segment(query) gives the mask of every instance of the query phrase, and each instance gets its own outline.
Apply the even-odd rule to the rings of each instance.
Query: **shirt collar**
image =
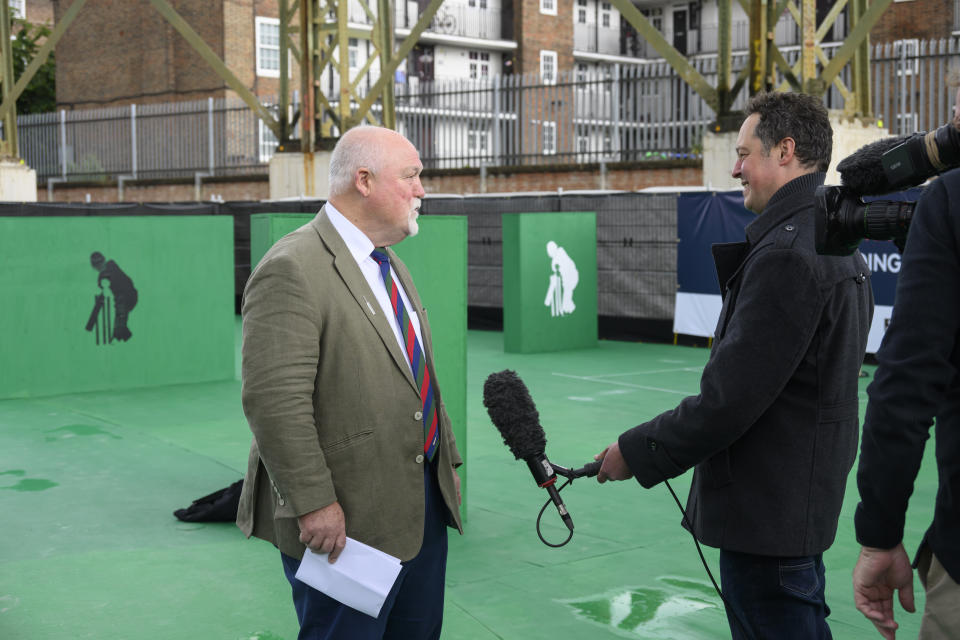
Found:
[[[369,258],[375,247],[371,240],[357,227],[338,211],[333,205],[328,202],[325,207],[328,218],[341,237],[354,258],[358,265]]]

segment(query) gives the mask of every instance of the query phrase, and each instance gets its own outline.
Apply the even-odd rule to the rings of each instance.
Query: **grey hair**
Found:
[[[329,171],[329,196],[336,196],[348,193],[353,187],[354,176],[361,167],[369,169],[375,175],[380,169],[384,154],[382,146],[375,136],[361,135],[363,129],[378,129],[383,128],[369,125],[360,125],[345,132],[340,138],[331,153]]]

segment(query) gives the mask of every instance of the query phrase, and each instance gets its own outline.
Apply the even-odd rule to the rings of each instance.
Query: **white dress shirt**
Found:
[[[390,325],[393,329],[397,341],[409,365],[409,360],[399,324],[393,310],[387,290],[380,271],[380,265],[369,255],[376,248],[372,242],[363,232],[347,219],[332,205],[328,202],[325,207],[329,219],[347,246],[375,296],[381,311],[387,318]],[[391,263],[391,276],[396,284],[408,316],[410,317],[418,340],[423,350],[423,342],[418,315],[411,304]]]

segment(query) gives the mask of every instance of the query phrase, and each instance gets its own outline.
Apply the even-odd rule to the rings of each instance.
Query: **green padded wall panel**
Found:
[[[467,217],[431,215],[419,217],[419,233],[392,247],[408,267],[427,312],[431,330],[438,379],[446,408],[451,420],[458,449],[465,464],[460,471],[463,504],[461,513],[466,517],[467,493],[466,363],[467,299]]]
[[[0,398],[21,397],[230,379],[234,378],[233,220],[225,216],[146,216],[138,217],[0,217],[0,295],[3,301],[0,311]]]
[[[315,217],[315,213],[267,213],[250,215],[250,259],[251,271],[255,268],[270,247],[279,239],[307,223]]]
[[[563,212],[565,213],[506,214],[502,215],[503,235],[503,289],[504,347],[507,352],[532,353],[591,347],[596,347],[598,338],[596,231],[596,216],[594,212]]]

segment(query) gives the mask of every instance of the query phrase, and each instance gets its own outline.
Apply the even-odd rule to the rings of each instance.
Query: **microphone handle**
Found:
[[[576,469],[572,469],[551,463],[551,465],[557,474],[570,479],[574,479],[584,477],[592,477],[597,476],[602,465],[602,461],[594,461]]]
[[[552,483],[545,486],[562,519],[569,530],[573,533],[574,527],[571,518],[560,496],[558,491],[553,483]]]
[[[584,465],[582,468],[571,470],[571,478],[588,477],[595,477],[599,472],[602,465],[602,461],[595,461]]]

